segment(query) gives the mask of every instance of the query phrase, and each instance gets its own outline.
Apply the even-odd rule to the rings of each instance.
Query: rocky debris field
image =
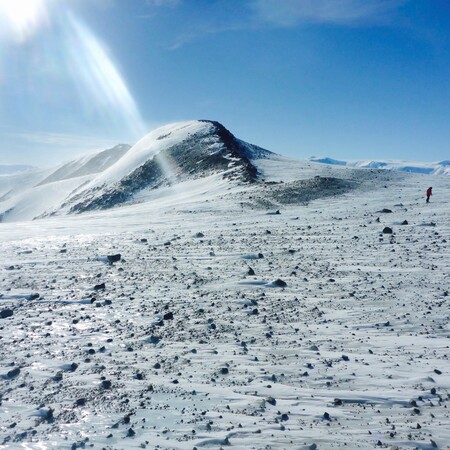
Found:
[[[243,208],[242,195],[227,194],[199,203],[186,203],[183,207],[158,209],[153,205],[137,205],[101,213],[2,226],[0,230],[0,448],[106,448],[192,449],[229,447],[239,449],[299,449],[366,448],[417,449],[450,448],[450,264],[449,181],[437,181],[431,204],[424,202],[421,176],[412,176],[409,182],[371,190],[349,190],[342,184],[343,196],[315,200],[307,205],[291,203],[276,211]],[[272,198],[277,198],[279,186],[275,184]]]

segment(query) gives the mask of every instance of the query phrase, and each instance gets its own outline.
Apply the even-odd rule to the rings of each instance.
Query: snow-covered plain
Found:
[[[192,449],[196,448],[275,449],[389,448],[410,449],[450,448],[450,282],[450,180],[446,177],[329,167],[280,159],[266,160],[256,162],[268,183],[250,184],[225,179],[219,174],[136,195],[136,203],[108,210],[25,222],[0,224],[0,313],[8,317],[0,318],[0,448],[43,449],[108,448]],[[276,181],[307,180],[323,172],[357,182],[352,189],[339,195],[322,197],[320,185],[304,183],[302,202],[278,201],[285,184]],[[435,194],[426,205],[424,191],[431,184]],[[107,256],[121,253],[122,260],[109,265]],[[392,227],[393,234],[383,234],[384,227]]]

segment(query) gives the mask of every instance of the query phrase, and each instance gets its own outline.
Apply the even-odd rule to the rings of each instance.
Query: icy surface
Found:
[[[0,225],[0,320],[0,447],[29,449],[124,448],[179,449],[208,448],[263,449],[450,448],[449,282],[450,276],[450,184],[448,178],[327,168],[312,164],[294,167],[287,159],[259,160],[267,183],[260,187],[228,182],[218,175],[139,195],[136,204],[95,213]],[[361,183],[332,197],[327,190],[332,178],[308,180],[315,176],[334,176],[339,172],[346,183]],[[423,190],[433,184],[432,201],[426,205]],[[110,265],[107,256],[121,254],[121,260]],[[394,234],[383,234],[384,227],[391,227]]]

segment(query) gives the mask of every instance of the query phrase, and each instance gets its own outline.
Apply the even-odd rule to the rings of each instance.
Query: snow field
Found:
[[[381,184],[350,192],[342,196],[315,200],[307,205],[281,205],[279,215],[257,207],[258,187],[230,185],[215,190],[217,180],[196,184],[191,196],[168,190],[161,200],[143,196],[146,202],[98,213],[0,225],[0,311],[10,309],[14,314],[0,320],[0,448],[133,448],[186,449],[200,448],[273,449],[391,448],[410,449],[450,448],[450,362],[449,287],[450,185],[445,178],[398,174]],[[422,193],[431,181],[435,191],[430,204],[426,204]],[[120,253],[123,260],[111,265],[104,262],[104,256]],[[284,288],[272,283],[279,278],[288,284]],[[392,227],[393,234],[381,233],[385,226]],[[388,207],[393,213],[379,212]]]

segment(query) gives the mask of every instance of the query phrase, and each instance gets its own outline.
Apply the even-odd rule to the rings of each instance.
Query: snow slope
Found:
[[[442,161],[433,163],[417,162],[395,161],[375,161],[371,160],[355,161],[346,161],[336,160],[328,157],[320,158],[313,157],[309,159],[312,162],[324,164],[359,168],[380,169],[393,170],[411,173],[438,175],[443,175],[450,176],[450,161]]]
[[[274,157],[256,160],[267,182],[247,183],[226,179],[219,173],[137,193],[134,204],[76,215],[58,216],[18,224],[0,223],[0,447],[31,449],[127,448],[189,449],[363,449],[374,448],[421,449],[450,448],[450,333],[449,298],[450,183],[448,178],[384,171],[300,164]],[[435,191],[428,205],[422,191],[431,183]],[[110,265],[106,256],[121,253],[122,260]],[[393,234],[383,233],[384,227],[391,227]]]
[[[114,164],[126,154],[131,147],[125,144],[120,144],[112,148],[91,154],[85,156],[76,160],[71,161],[62,165],[47,177],[39,183],[40,185],[82,176],[100,173],[102,172]]]

